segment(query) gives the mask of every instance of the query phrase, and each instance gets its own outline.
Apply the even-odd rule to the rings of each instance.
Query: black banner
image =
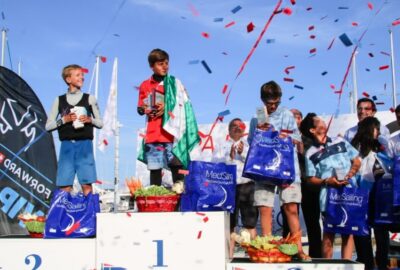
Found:
[[[27,83],[15,73],[3,67],[0,67],[0,236],[26,234],[26,230],[22,226],[17,217],[20,213],[47,213],[52,192],[55,188],[55,183],[57,163],[52,135],[44,130],[47,117],[39,99]]]

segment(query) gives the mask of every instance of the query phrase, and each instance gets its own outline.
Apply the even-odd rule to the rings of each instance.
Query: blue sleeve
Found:
[[[317,175],[317,171],[316,168],[311,160],[306,156],[305,159],[305,169],[306,177],[312,177]]]

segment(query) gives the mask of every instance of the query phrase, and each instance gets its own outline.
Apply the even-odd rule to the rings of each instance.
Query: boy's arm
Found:
[[[91,120],[91,122],[95,127],[99,128],[99,129],[103,127],[103,122],[101,118],[99,107],[97,103],[96,99],[94,96],[90,95],[89,98],[89,105],[91,106],[93,114],[93,116]]]
[[[63,122],[62,118],[61,118],[57,120],[58,112],[59,101],[58,96],[54,101],[50,112],[48,116],[45,128],[48,131],[52,131],[56,129],[63,124]]]

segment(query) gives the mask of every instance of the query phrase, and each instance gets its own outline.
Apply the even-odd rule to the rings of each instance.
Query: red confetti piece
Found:
[[[389,65],[383,65],[385,66],[381,66],[380,65],[379,70],[384,70],[389,68]]]
[[[362,95],[368,98],[371,96],[366,92],[363,92]]]
[[[396,110],[392,107],[391,106],[390,110],[393,114],[395,111]]]
[[[296,4],[296,0],[290,0],[291,4],[294,5]]]
[[[193,4],[189,3],[188,5],[190,10],[191,10],[193,16],[199,16],[199,13]]]
[[[314,35],[310,35],[310,39],[315,39],[317,37]]]
[[[209,221],[209,219],[206,215],[203,219],[204,224],[205,223]]]
[[[334,90],[335,89],[335,85],[331,84],[330,87],[330,88]]]
[[[308,27],[309,32],[310,31],[314,30],[315,27],[312,25]]]
[[[316,48],[314,48],[310,50],[309,53],[312,54],[316,53]]]
[[[246,128],[246,127],[245,123],[241,122],[239,125],[239,127],[241,130],[245,130]]]
[[[208,33],[204,32],[202,32],[201,35],[205,38],[209,38],[210,36]]]
[[[107,146],[108,145],[108,141],[105,139],[103,139],[104,146],[105,144]]]
[[[290,16],[292,14],[292,10],[288,7],[286,9],[285,7],[282,11],[284,14]]]
[[[203,216],[207,215],[205,213],[197,212],[196,213],[198,215]]]
[[[202,235],[202,231],[201,230],[198,232],[197,239],[200,239]]]
[[[356,22],[352,22],[352,26],[358,26],[358,23]]]
[[[285,76],[284,81],[288,82],[292,82],[295,81],[291,78],[288,78],[286,77]]]
[[[100,59],[102,63],[105,63],[107,60],[107,58],[103,56],[100,56]]]
[[[173,120],[175,118],[174,114],[170,111],[169,110],[168,114]]]
[[[179,171],[178,169],[178,174],[187,175],[189,175],[189,171],[188,170],[180,169]]]
[[[338,90],[333,93],[338,94],[342,95],[340,94],[342,94],[342,90]]]
[[[309,7],[305,10],[307,11],[311,11],[312,9],[312,7]]]
[[[126,212],[126,215],[129,217],[131,217],[131,213],[130,212]]]
[[[368,8],[371,10],[373,10],[373,4],[370,2],[368,2]]]
[[[332,47],[334,43],[335,39],[335,37],[334,37],[331,42],[327,49],[328,50],[330,50]]]
[[[81,71],[84,73],[89,73],[89,70],[86,68],[81,68]]]
[[[291,73],[289,71],[290,69],[294,69],[296,67],[294,66],[288,66],[290,67],[286,67],[284,71],[285,71],[286,75],[287,74]]]
[[[255,26],[251,21],[247,26],[247,32],[249,33],[253,31],[255,27]]]
[[[226,28],[233,26],[235,23],[235,21],[233,21],[225,25],[225,29]]]
[[[400,19],[398,20],[396,20],[392,22],[392,26],[396,26],[400,24]]]
[[[222,94],[225,94],[228,88],[228,86],[229,85],[225,84],[222,90]]]
[[[95,183],[97,184],[101,184],[104,183],[100,180],[96,180]]]

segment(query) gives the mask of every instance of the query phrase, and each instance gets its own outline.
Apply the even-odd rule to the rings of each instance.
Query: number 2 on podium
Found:
[[[154,240],[151,242],[155,242],[157,245],[157,264],[155,265],[152,266],[154,267],[168,267],[168,265],[164,265],[163,258],[163,240]]]

